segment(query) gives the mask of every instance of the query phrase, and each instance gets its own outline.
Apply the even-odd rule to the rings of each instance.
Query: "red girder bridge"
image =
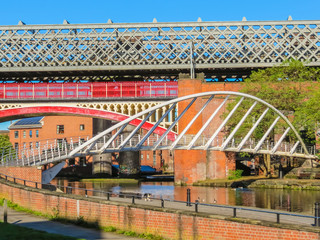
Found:
[[[100,118],[106,118],[112,120],[120,121],[126,118],[158,104],[166,100],[178,97],[178,86],[177,82],[95,82],[88,83],[4,83],[0,84],[0,120],[2,121],[32,116],[61,114],[72,115],[79,115]],[[160,118],[162,111],[158,111],[151,120],[153,122]],[[169,118],[168,124],[173,120]]]

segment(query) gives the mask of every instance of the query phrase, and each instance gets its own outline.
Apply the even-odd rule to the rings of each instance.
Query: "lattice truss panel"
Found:
[[[107,24],[83,25],[44,25],[0,26],[0,71],[8,71],[8,68],[19,68],[20,71],[26,68],[34,67],[53,71],[64,70],[81,70],[89,68],[93,70],[108,70],[178,69],[189,69],[191,64],[196,64],[196,69],[220,68],[241,66],[250,67],[270,66],[289,58],[294,58],[310,61],[309,65],[319,65],[320,51],[320,21],[280,21],[278,22],[206,22],[184,23]]]
[[[88,108],[108,111],[109,112],[113,112],[122,114],[128,116],[133,116],[139,113],[157,105],[162,102],[155,102],[149,101],[151,102],[126,102],[104,103],[81,103],[77,104],[77,107]],[[154,123],[158,122],[168,109],[170,109],[171,105],[166,105],[156,110],[150,117],[149,122]],[[178,109],[175,105],[170,111],[170,112],[161,123],[160,126],[164,127],[168,127],[174,122],[174,118]],[[142,119],[146,119],[144,118],[148,115],[146,114],[138,118]]]
[[[1,110],[32,107],[37,106],[63,106],[85,108],[93,109],[121,114],[127,116],[132,116],[148,109],[157,105],[161,104],[161,102],[153,101],[144,102],[138,101],[136,102],[133,101],[129,102],[96,102],[78,103],[74,102],[64,103],[53,103],[55,102],[47,103],[40,103],[40,102],[35,105],[34,103],[20,103],[4,104],[0,104],[0,116],[1,114]],[[148,121],[154,123],[158,121],[163,115],[171,106],[168,105],[158,109],[152,115]],[[166,116],[165,121],[161,122],[160,126],[165,127],[171,126],[169,125],[173,123],[177,110],[177,106],[172,108],[170,114]],[[143,119],[148,115],[144,115],[139,118]]]

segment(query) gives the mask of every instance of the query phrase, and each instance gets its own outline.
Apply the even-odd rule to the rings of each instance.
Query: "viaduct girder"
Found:
[[[28,81],[35,80],[45,81],[66,80],[76,81],[85,79],[94,81],[130,78],[140,79],[161,78],[172,79],[177,77],[179,73],[186,73],[203,72],[207,78],[213,78],[242,77],[248,75],[252,69],[270,67],[290,58],[308,61],[308,66],[319,66],[320,61],[320,21],[286,21],[197,22],[175,23],[137,23],[77,24],[45,25],[32,25],[0,26],[0,80]]]

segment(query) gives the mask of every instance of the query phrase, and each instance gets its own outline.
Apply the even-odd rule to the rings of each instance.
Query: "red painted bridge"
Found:
[[[77,99],[100,98],[173,98],[178,96],[178,82],[131,82],[102,82],[68,83],[4,83],[0,84],[0,101],[18,99],[30,99],[28,100],[37,99]]]

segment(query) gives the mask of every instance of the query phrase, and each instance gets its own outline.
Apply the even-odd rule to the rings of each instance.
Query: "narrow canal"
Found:
[[[132,193],[144,195],[145,193],[149,193],[155,198],[161,198],[173,200],[186,201],[186,197],[187,189],[190,188],[191,192],[191,202],[198,200],[203,203],[220,204],[243,206],[248,206],[261,208],[281,210],[314,215],[314,203],[320,201],[320,191],[304,190],[272,189],[252,189],[204,187],[192,186],[174,186],[174,182],[140,182],[137,184],[113,184],[102,182],[86,182],[70,181],[60,178],[62,179],[56,179],[51,183],[63,186],[68,186],[117,193],[115,194],[124,193]],[[100,195],[102,194],[97,192],[93,195]]]

